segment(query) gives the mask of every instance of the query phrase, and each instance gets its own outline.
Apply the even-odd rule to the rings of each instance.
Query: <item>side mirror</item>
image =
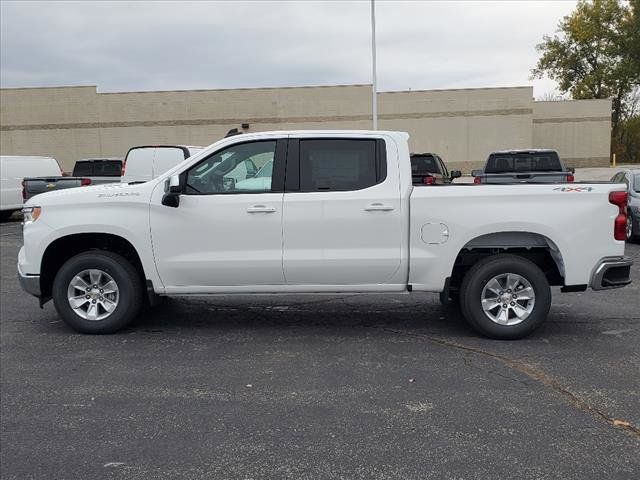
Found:
[[[168,191],[164,195],[162,199],[162,205],[174,208],[178,207],[180,203],[180,195],[183,189],[181,183],[179,175],[172,175],[168,181]]]
[[[459,170],[452,170],[450,173],[450,177],[452,180],[458,178],[459,178],[462,176],[462,172]]]
[[[474,177],[477,177],[482,175],[482,170],[480,169],[476,169],[471,171],[471,175]]]
[[[169,179],[169,187],[168,191],[171,193],[178,193],[178,194],[182,193],[182,187],[179,175],[172,175]]]

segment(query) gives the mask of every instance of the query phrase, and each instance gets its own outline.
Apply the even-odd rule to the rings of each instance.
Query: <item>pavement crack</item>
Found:
[[[418,338],[443,346],[491,358],[525,375],[555,392],[566,400],[570,405],[603,421],[617,429],[622,430],[635,437],[640,439],[640,428],[627,422],[616,419],[591,404],[563,386],[559,380],[549,375],[542,370],[520,360],[513,359],[503,355],[437,337],[426,334],[409,332],[386,327],[382,327],[383,330],[396,334]]]

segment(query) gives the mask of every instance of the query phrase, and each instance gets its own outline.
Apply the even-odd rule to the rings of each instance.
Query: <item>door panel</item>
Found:
[[[151,224],[154,252],[159,275],[166,286],[215,286],[248,285],[275,285],[283,283],[282,258],[282,193],[262,193],[258,194],[218,195],[181,195],[179,208],[172,208],[157,204],[152,205]],[[248,210],[260,205],[271,211],[267,212],[252,212]]]
[[[282,211],[284,170],[283,166],[287,140],[274,140],[235,144],[211,155],[191,167],[181,174],[184,190],[177,209],[161,205],[162,188],[156,187],[151,205],[151,226],[154,255],[159,276],[166,287],[209,287],[255,285],[280,285],[284,283],[282,264]],[[255,171],[246,168],[247,162],[273,162],[272,174],[261,177],[259,182],[253,182]]]
[[[343,144],[331,145],[328,138],[326,147],[320,143],[304,146],[305,139],[300,139],[299,147],[289,145],[288,172],[299,169],[299,192],[285,192],[283,211],[283,264],[287,284],[343,285],[383,284],[388,282],[400,266],[402,230],[400,192],[397,166],[388,170],[384,179],[363,169],[375,169],[379,159],[372,160],[367,149],[357,147],[352,151]],[[383,161],[398,158],[395,149],[381,142],[377,148],[385,148]],[[292,156],[302,159],[291,170],[289,163],[296,161]]]

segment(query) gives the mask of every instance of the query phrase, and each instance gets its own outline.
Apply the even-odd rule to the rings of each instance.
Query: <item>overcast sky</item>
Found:
[[[370,26],[370,1],[286,1],[106,2],[36,2],[3,0],[0,4],[1,37],[0,82],[2,87],[77,85],[97,85],[99,91],[126,91],[371,83]],[[538,57],[534,48],[544,34],[554,32],[560,19],[575,8],[575,1],[456,2],[452,1],[377,1],[378,90],[434,89],[534,85],[534,95],[539,97],[555,88],[555,83],[547,79],[531,81],[528,76]]]

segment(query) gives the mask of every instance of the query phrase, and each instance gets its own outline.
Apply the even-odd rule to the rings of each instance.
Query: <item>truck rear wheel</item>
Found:
[[[53,282],[52,295],[56,309],[61,318],[73,329],[82,333],[103,334],[116,332],[130,323],[137,315],[140,310],[143,299],[142,283],[139,274],[127,259],[113,252],[96,250],[76,255],[63,264]]]
[[[543,272],[532,262],[516,255],[500,254],[479,261],[466,274],[461,285],[460,305],[465,318],[474,329],[487,337],[499,339],[518,339],[526,336],[538,327],[547,317],[551,302],[551,293],[548,281]]]

